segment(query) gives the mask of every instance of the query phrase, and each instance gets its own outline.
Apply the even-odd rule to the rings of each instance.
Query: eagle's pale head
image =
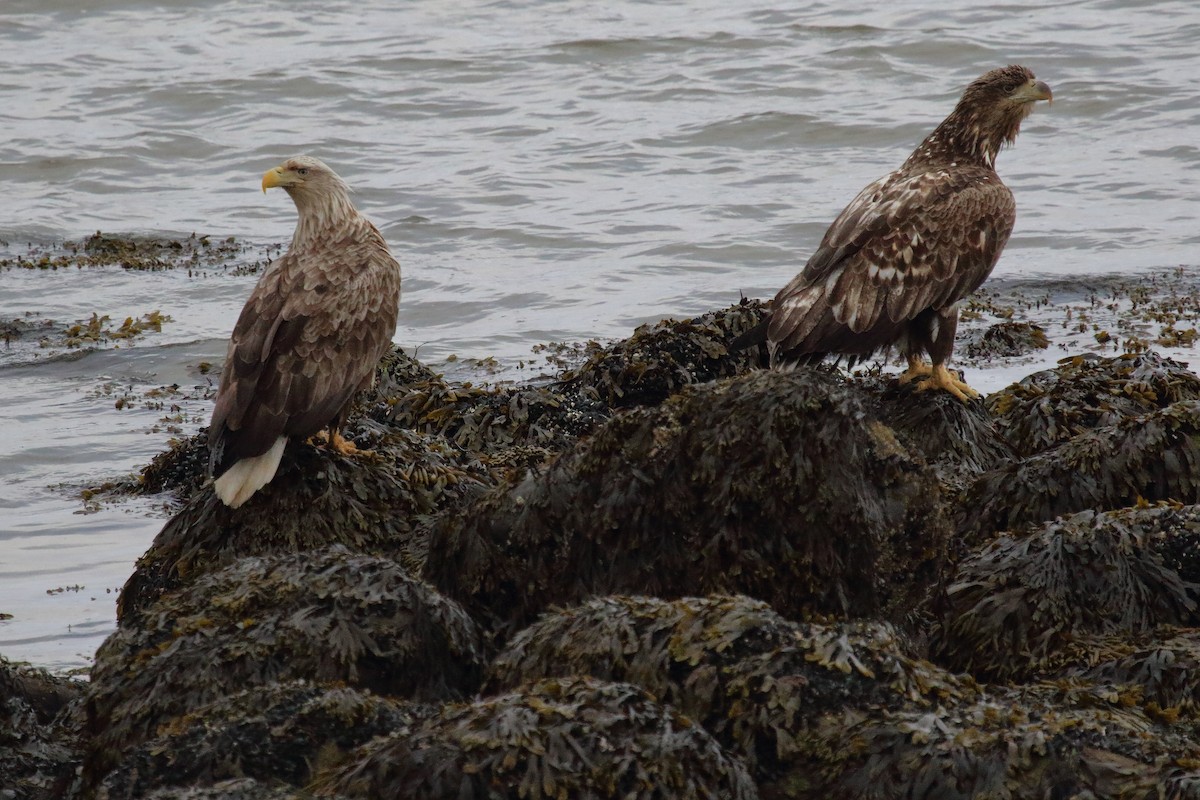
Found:
[[[1002,145],[1013,142],[1018,134],[1021,122],[1032,112],[1035,102],[1041,100],[1052,101],[1052,91],[1045,82],[1038,80],[1032,71],[1021,65],[1012,65],[987,72],[968,86],[957,106],[946,122],[954,125],[953,140],[961,147],[983,157],[990,164],[994,164],[995,157]]]

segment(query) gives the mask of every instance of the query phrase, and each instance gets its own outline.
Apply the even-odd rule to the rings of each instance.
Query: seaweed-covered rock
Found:
[[[54,677],[42,670],[13,664],[0,657],[0,798],[7,800],[31,800],[62,796],[79,759],[75,732],[64,717],[69,705],[80,698],[83,690],[81,685],[67,679]]]
[[[374,800],[420,797],[424,800],[498,800],[536,797],[581,800],[657,800],[662,797],[683,800],[750,800],[758,797],[755,786],[738,760],[725,753],[702,727],[658,703],[636,686],[581,678],[545,680],[465,705],[451,705],[410,732],[383,737],[362,747],[353,762],[328,772],[319,782],[325,791]]]
[[[1082,636],[1114,634],[1133,635],[1147,632],[1159,625],[1196,625],[1199,585],[1188,583],[1162,561],[1154,541],[1124,514],[1105,514],[1088,511],[1048,523],[1026,534],[1005,534],[960,563],[947,591],[946,608],[935,650],[941,663],[990,679],[1011,680],[1049,671],[1072,659],[1070,645]]]
[[[855,383],[867,393],[867,405],[874,416],[887,424],[911,452],[919,453],[935,470],[944,487],[957,491],[963,489],[979,474],[1005,466],[1016,458],[1012,448],[996,429],[991,415],[982,401],[963,403],[946,392],[919,392],[912,386],[901,386],[896,380],[875,375],[858,377]]]
[[[825,723],[828,736],[827,764],[812,774],[820,779],[783,788],[778,796],[796,798],[895,798],[931,797],[959,800],[974,798],[1194,798],[1200,795],[1200,749],[1195,742],[1157,724],[1135,708],[1128,708],[1101,692],[1077,692],[1071,697],[1051,687],[1000,689],[975,700],[930,711],[909,709],[874,715],[852,713],[830,716]]]
[[[425,575],[440,589],[493,621],[501,632],[521,627],[545,607],[599,594],[630,593],[672,598],[700,593],[737,592],[763,599],[785,615],[823,614],[906,616],[919,608],[940,578],[948,532],[937,478],[921,459],[903,450],[890,428],[866,414],[861,392],[827,371],[809,369],[792,372],[759,372],[718,383],[688,388],[656,409],[638,409],[619,415],[539,474],[488,493],[459,516],[441,518],[432,531]]]
[[[593,352],[581,366],[566,373],[562,378],[567,387],[573,384],[593,388],[610,407],[620,408],[658,404],[687,385],[708,382],[744,373],[751,364],[747,353],[730,353],[727,345],[739,335],[751,329],[762,320],[765,308],[761,302],[743,298],[738,304],[685,321],[669,319],[641,326],[628,338]]]
[[[487,688],[501,691],[545,677],[581,675],[635,684],[703,725],[724,745],[740,756],[760,782],[806,772],[815,753],[824,750],[824,742],[812,735],[823,715],[846,708],[934,707],[947,699],[974,694],[974,683],[910,656],[890,624],[868,622],[814,625],[786,621],[764,603],[742,596],[716,596],[665,601],[653,598],[616,596],[591,600],[578,607],[552,611],[512,638],[490,667]]]
[[[1152,715],[1169,722],[1186,719],[1194,723],[1200,721],[1200,631],[1194,628],[1158,628],[1152,632],[1134,636],[1087,637],[1070,643],[1069,650],[1078,654],[1075,663],[1063,670],[1064,675],[1081,678],[1094,684],[1118,687]]]
[[[1084,355],[1062,359],[1057,367],[1035,373],[989,396],[986,403],[995,415],[997,428],[1021,455],[1040,453],[1085,431],[1115,425],[1127,418],[1162,409],[1177,401],[1200,399],[1200,377],[1175,361],[1148,352],[1111,357]]]
[[[726,343],[761,320],[762,304],[752,301],[745,302],[686,321],[668,320],[640,327],[631,337],[605,346],[589,345],[582,364],[563,372],[556,380],[545,384],[514,387],[447,383],[441,376],[416,369],[398,354],[384,364],[377,394],[382,401],[371,404],[371,416],[377,421],[445,437],[455,445],[497,457],[515,450],[529,449],[528,464],[541,461],[533,456],[560,452],[607,420],[616,408],[657,404],[682,387],[744,372],[750,365],[746,356],[730,353]],[[521,459],[508,458],[509,463],[520,463]]]
[[[1035,350],[1043,350],[1048,348],[1050,343],[1044,328],[1034,323],[1021,321],[1007,321],[994,324],[975,334],[968,335],[963,351],[969,359],[984,360],[999,358],[1011,358],[1025,355]]]
[[[1054,448],[982,475],[965,491],[960,531],[968,541],[976,542],[995,532],[1009,530],[1083,510],[1105,511],[1130,506],[1145,501],[1171,501],[1200,504],[1200,400],[1180,401],[1140,416],[1128,417],[1114,425],[1088,430]]]
[[[88,699],[89,726],[94,735],[87,765],[90,778],[98,781],[118,760],[119,753],[154,736],[161,724],[245,687],[291,679],[346,683],[378,693],[426,701],[463,696],[475,690],[486,658],[480,629],[461,609],[388,559],[356,554],[337,546],[316,551],[268,558],[248,558],[163,598],[144,612],[137,627],[125,626],[110,636],[97,652]]]
[[[145,800],[294,800],[312,796],[305,792],[298,792],[294,786],[264,783],[251,778],[237,778],[224,781],[212,786],[200,787],[165,787],[157,789],[143,796]]]
[[[210,488],[196,495],[164,526],[125,584],[118,602],[118,616],[124,625],[161,595],[242,557],[302,551],[337,543],[365,553],[394,555],[411,570],[419,571],[425,555],[424,522],[445,508],[455,506],[494,482],[486,468],[473,458],[439,440],[411,432],[397,431],[385,435],[361,436],[358,444],[374,448],[375,456],[344,457],[320,447],[290,442],[276,477],[238,510],[225,506]]]
[[[432,711],[402,704],[347,687],[324,686],[304,681],[268,684],[237,693],[175,719],[161,730],[157,737],[132,750],[106,778],[97,796],[101,800],[137,799],[155,788],[212,786],[236,778],[253,778],[267,785],[283,783],[298,787],[306,786],[320,770],[339,762],[347,752],[379,735],[409,731],[416,720]]]

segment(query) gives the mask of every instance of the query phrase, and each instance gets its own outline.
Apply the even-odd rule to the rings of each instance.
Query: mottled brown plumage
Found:
[[[354,450],[340,438],[339,430],[355,393],[370,386],[378,360],[389,350],[397,319],[401,279],[399,267],[378,230],[353,207],[347,186],[324,162],[301,155],[265,173],[262,188],[282,187],[294,200],[299,217],[289,251],[268,266],[243,308],[232,335],[209,432],[210,466],[218,494],[226,504],[237,508],[274,476],[287,439],[308,438],[328,429],[330,445],[345,454]]]
[[[990,71],[969,85],[955,109],[897,170],[867,186],[836,218],[803,270],[775,296],[766,322],[734,343],[735,348],[766,341],[772,364],[818,360],[831,352],[860,357],[897,344],[911,365],[901,381],[924,377],[917,388],[942,388],[965,400],[977,393],[949,374],[944,365],[951,352],[958,319],[958,302],[978,288],[991,272],[1013,229],[1016,207],[1011,193],[995,172],[995,159],[1002,145],[1013,141],[1036,100],[1050,100],[1051,89],[1022,66],[1011,66]],[[929,353],[933,367],[921,363],[921,352]]]

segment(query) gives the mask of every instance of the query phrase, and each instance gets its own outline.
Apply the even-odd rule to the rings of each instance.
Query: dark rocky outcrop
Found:
[[[1154,525],[1154,516],[1140,517],[1138,512],[1099,513],[1087,511],[1043,525],[1029,532],[1004,534],[960,563],[947,591],[946,607],[935,651],[938,661],[954,669],[967,670],[985,680],[1023,680],[1050,673],[1078,658],[1080,642],[1090,636],[1120,635],[1129,637],[1145,634],[1162,625],[1190,625],[1199,622],[1200,585],[1187,582],[1165,562],[1159,552],[1171,550],[1167,531],[1157,536],[1147,529]]]
[[[370,435],[360,431],[359,444],[373,448],[375,456],[345,457],[306,443],[290,443],[276,478],[237,510],[221,504],[210,487],[199,491],[168,522],[139,561],[120,595],[117,614],[124,624],[165,593],[246,556],[299,552],[336,543],[360,552],[390,555],[418,572],[426,554],[423,521],[446,508],[454,506],[494,483],[486,468],[473,457],[436,439],[403,430]]]
[[[137,625],[119,628],[98,650],[88,697],[88,720],[92,738],[87,761],[89,781],[96,782],[116,765],[125,751],[155,736],[161,725],[244,688],[293,679],[343,683],[386,695],[429,701],[467,696],[477,688],[486,656],[479,627],[454,602],[442,597],[391,560],[355,554],[339,546],[307,553],[241,560],[224,570],[206,575],[184,590],[163,597],[140,616]]]
[[[426,576],[439,588],[503,630],[513,632],[551,604],[571,603],[595,594],[630,593],[672,598],[700,593],[737,592],[760,598],[788,617],[823,614],[904,618],[923,607],[945,561],[947,529],[937,477],[920,456],[908,453],[888,426],[868,414],[861,391],[828,371],[809,369],[789,373],[762,372],[685,390],[658,407],[622,413],[542,472],[493,490],[459,516],[443,517],[431,534]]]
[[[320,771],[340,762],[350,751],[377,736],[407,732],[420,717],[431,713],[430,709],[403,704],[348,687],[295,681],[262,685],[229,696],[170,721],[155,738],[141,744],[123,758],[118,768],[108,775],[97,795],[100,800],[118,800],[141,797],[155,789],[212,787],[240,778],[252,778],[266,786],[289,785],[298,789],[307,786]]]
[[[658,699],[696,720],[746,763],[761,786],[793,783],[812,769],[826,748],[821,720],[829,713],[843,709],[920,708],[929,711],[948,700],[975,696],[975,684],[912,656],[892,625],[868,622],[817,625],[787,621],[764,603],[742,596],[691,597],[669,602],[653,598],[616,596],[590,600],[580,606],[551,612],[515,636],[491,664],[486,690],[503,691],[536,679],[582,675],[637,684]]]
[[[80,759],[79,730],[71,712],[82,697],[83,685],[67,679],[53,676],[42,670],[14,664],[0,657],[0,797],[4,800],[34,800],[63,796]]]

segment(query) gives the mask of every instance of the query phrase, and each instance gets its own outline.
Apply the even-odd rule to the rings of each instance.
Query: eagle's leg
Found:
[[[902,386],[918,378],[928,377],[932,375],[932,367],[928,364],[926,364],[918,353],[911,353],[907,355],[908,365],[908,369],[899,376],[898,381]]]
[[[924,347],[930,355],[932,366],[928,368],[928,376],[916,383],[916,389],[920,391],[935,389],[945,390],[963,402],[979,397],[979,393],[953,375],[944,364],[952,352],[958,321],[958,307],[954,306],[937,310],[931,309],[918,316],[914,322],[913,329],[923,341]],[[912,367],[912,359],[910,355],[910,370]]]

